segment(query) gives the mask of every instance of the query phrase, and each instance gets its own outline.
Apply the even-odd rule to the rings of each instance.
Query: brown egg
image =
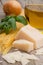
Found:
[[[21,13],[22,9],[22,8],[19,2],[14,0],[12,0],[7,2],[3,5],[3,9],[7,16],[8,15],[12,15],[10,14],[19,15]]]

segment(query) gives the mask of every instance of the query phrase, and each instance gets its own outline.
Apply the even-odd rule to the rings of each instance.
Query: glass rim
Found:
[[[26,6],[28,10],[36,12],[39,12],[43,13],[43,4],[27,4]]]

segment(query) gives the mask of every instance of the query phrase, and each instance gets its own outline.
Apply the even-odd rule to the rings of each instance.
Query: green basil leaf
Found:
[[[16,19],[16,21],[21,23],[25,25],[27,25],[27,21],[25,17],[23,16],[18,16],[14,19]]]
[[[11,17],[12,16],[7,16],[0,21],[2,22],[8,22],[8,21]]]
[[[2,29],[5,23],[6,22],[0,22],[0,29]]]
[[[16,28],[16,20],[14,18],[10,18],[8,21],[12,28],[13,29],[15,30]]]
[[[10,32],[11,28],[11,27],[7,22],[3,27],[4,32],[7,34]]]
[[[9,33],[11,29],[15,30],[16,28],[16,21],[21,23],[25,25],[27,25],[27,21],[25,17],[23,16],[7,16],[1,20],[0,25],[0,31],[3,32],[4,30],[5,33]]]

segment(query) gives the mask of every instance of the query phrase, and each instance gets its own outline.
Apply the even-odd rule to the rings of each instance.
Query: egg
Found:
[[[3,9],[6,15],[11,15],[11,14],[15,15],[19,15],[21,13],[22,9],[21,5],[18,1],[14,0],[12,0],[7,2],[3,5]]]

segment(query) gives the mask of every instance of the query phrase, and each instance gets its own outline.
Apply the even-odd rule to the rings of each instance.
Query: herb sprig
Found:
[[[23,16],[7,16],[1,20],[0,25],[0,33],[5,32],[7,34],[12,30],[16,30],[17,26],[16,27],[16,22],[19,22],[25,25],[27,25],[27,21],[25,17]]]

